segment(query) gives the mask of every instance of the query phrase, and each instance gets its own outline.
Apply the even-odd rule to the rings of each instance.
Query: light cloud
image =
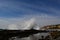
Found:
[[[44,14],[46,15],[42,14],[44,15],[35,15],[33,16],[27,15],[21,18],[0,18],[0,28],[5,29],[13,29],[11,30],[18,29],[23,30],[27,29],[27,30],[32,28],[33,26],[33,28],[38,30],[40,27],[53,24],[60,24],[60,19],[57,17],[48,15]]]

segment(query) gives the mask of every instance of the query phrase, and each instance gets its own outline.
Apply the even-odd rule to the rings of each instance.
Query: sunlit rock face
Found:
[[[55,24],[57,25],[49,25],[42,27],[41,26],[41,30],[46,30],[50,29],[53,30],[51,29],[60,30],[60,24]]]

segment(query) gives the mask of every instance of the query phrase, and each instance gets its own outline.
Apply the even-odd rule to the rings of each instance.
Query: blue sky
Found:
[[[38,26],[35,27],[40,27],[40,26],[51,25],[51,24],[60,24],[60,0],[0,0],[0,28],[8,28],[11,29],[11,28],[14,29],[14,28],[17,28],[17,29],[19,28],[22,29],[23,28],[24,29],[25,28],[25,29],[29,29],[31,27],[31,24],[32,26],[36,24],[38,24]],[[34,24],[32,25],[32,24]],[[38,28],[37,29],[38,29]]]
[[[46,14],[54,16],[59,16],[60,18],[59,14],[60,16],[60,5],[59,0],[0,0],[0,17],[18,17],[26,15],[37,15]]]

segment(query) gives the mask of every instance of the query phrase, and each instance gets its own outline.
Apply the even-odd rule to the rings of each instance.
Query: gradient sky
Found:
[[[9,26],[15,26],[13,28],[15,27],[16,29],[18,25],[18,29],[20,27],[20,28],[22,27],[23,28],[27,25],[26,29],[28,27],[29,28],[28,26],[32,24],[32,20],[34,20],[36,24],[38,23],[39,25],[42,26],[42,25],[49,25],[49,24],[59,24],[60,23],[60,0],[0,0],[0,28],[7,28],[8,27],[8,28],[12,28],[12,27]],[[24,26],[21,26],[21,25],[23,25],[23,23],[25,23]],[[30,23],[29,25],[28,23]],[[28,22],[26,23],[26,22]],[[22,23],[22,24],[21,24]],[[20,25],[20,26],[19,25]],[[20,26],[21,26],[21,27]]]
[[[59,16],[60,18],[60,1],[58,0],[0,0],[0,17],[19,17],[25,15],[41,15],[42,13],[45,14],[56,16]]]

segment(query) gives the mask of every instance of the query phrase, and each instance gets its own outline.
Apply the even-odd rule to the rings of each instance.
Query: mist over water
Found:
[[[3,29],[18,30],[18,29],[21,30],[28,30],[32,28],[33,28],[37,30],[41,29],[39,28],[47,25],[49,25],[53,24],[51,25],[56,24],[60,24],[60,19],[57,17],[48,15],[44,14],[46,15],[31,15],[33,16],[29,15],[24,15],[26,16],[19,18],[21,17],[15,18],[0,18],[0,28]]]
[[[24,20],[23,21],[19,23],[13,24],[8,25],[8,29],[12,29],[10,30],[17,29],[24,30],[28,30],[32,28],[35,24],[35,19],[34,18],[30,18],[32,19]]]
[[[25,16],[21,18],[16,19],[16,18],[9,20],[12,21],[7,27],[7,29],[11,29],[12,30],[17,29],[24,30],[28,30],[32,28],[37,29],[35,30],[39,30],[41,26],[42,27],[48,25],[49,25],[53,24],[51,25],[55,24],[59,24],[60,23],[60,19],[57,17],[52,16],[48,15],[42,15],[38,16],[40,15],[32,16],[28,15],[30,16]]]

